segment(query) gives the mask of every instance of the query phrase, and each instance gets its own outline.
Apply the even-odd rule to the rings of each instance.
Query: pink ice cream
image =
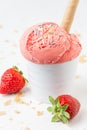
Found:
[[[22,55],[28,60],[35,63],[40,64],[53,64],[66,62],[71,60],[77,57],[80,53],[82,48],[80,43],[76,35],[72,34],[67,34],[67,32],[56,24],[57,23],[48,22],[47,23],[39,24],[36,25],[28,29],[24,34],[21,39],[20,43],[20,47]]]

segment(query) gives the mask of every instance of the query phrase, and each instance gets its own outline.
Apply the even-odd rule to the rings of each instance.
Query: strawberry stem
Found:
[[[70,114],[66,111],[68,107],[68,106],[69,105],[65,104],[62,106],[60,103],[59,99],[57,97],[56,101],[52,96],[49,96],[49,100],[52,105],[53,106],[48,107],[47,110],[52,113],[53,116],[51,121],[54,122],[62,121],[64,123],[68,123],[68,121],[70,118]]]
[[[13,66],[14,69],[22,75],[23,75],[23,72],[20,70],[19,69],[17,66]],[[26,80],[27,84],[29,82],[24,76],[22,77]]]

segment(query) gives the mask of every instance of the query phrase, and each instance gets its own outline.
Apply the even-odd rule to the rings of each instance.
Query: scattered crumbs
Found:
[[[0,57],[0,61],[1,60],[5,59],[5,57]]]
[[[10,117],[9,120],[12,121],[14,119]]]
[[[3,29],[3,25],[0,25],[0,29]]]
[[[11,45],[16,48],[18,46],[16,45],[18,44],[14,43]]]
[[[11,42],[7,39],[3,41],[6,43],[8,43]]]
[[[83,130],[87,130],[85,127]]]
[[[30,130],[30,128],[26,127],[25,130]]]
[[[76,75],[76,79],[79,79],[80,77],[80,75]]]
[[[81,63],[83,63],[87,62],[87,56],[85,55],[81,55],[79,59],[80,64]]]
[[[26,123],[24,121],[20,121],[21,125],[22,124]]]
[[[17,103],[28,105],[30,105],[30,103],[22,100],[21,97],[23,97],[23,93],[21,92],[19,93],[15,96],[14,101]]]
[[[33,110],[36,110],[36,107],[32,107]]]
[[[29,103],[22,100],[20,102],[21,104],[30,105]]]
[[[11,104],[11,100],[8,100],[4,102],[4,105],[7,106]]]
[[[6,112],[4,111],[0,111],[0,116],[6,115]]]
[[[77,33],[76,34],[76,35],[79,39],[81,36],[81,34]]]
[[[37,111],[37,116],[42,116],[43,115],[43,111]]]
[[[12,31],[15,33],[17,33],[20,32],[16,29]]]
[[[23,124],[21,125],[25,124],[25,121],[24,120],[20,120],[20,124]]]
[[[17,94],[16,95],[14,99],[15,102],[20,103],[21,101],[21,97],[23,97],[23,93],[21,92],[20,92]]]
[[[13,51],[12,50],[11,54],[14,55],[17,53]]]
[[[13,111],[17,114],[20,114],[20,111],[16,110]]]
[[[41,101],[37,104],[40,105],[41,105],[45,102]]]

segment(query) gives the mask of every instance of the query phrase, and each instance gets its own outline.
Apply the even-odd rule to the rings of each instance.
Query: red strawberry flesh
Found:
[[[13,68],[9,68],[11,69],[6,70],[2,76],[1,79],[0,89],[0,93],[5,94],[9,94],[18,92],[21,88],[22,89],[25,84],[25,80],[23,76],[16,70]]]
[[[70,115],[70,119],[71,119],[76,115],[77,115],[78,112],[80,108],[80,102],[75,98],[69,95],[62,95],[58,97],[61,105],[63,106],[65,104],[69,105],[68,106],[67,110],[66,110]]]
[[[55,100],[52,96],[49,96],[49,100],[52,105],[53,106],[48,107],[47,110],[52,113],[53,117],[52,115],[52,120],[50,121],[55,122],[62,121],[64,123],[68,123],[68,121],[76,116],[79,111],[80,107],[80,102],[75,98],[70,95],[62,95],[58,96]]]

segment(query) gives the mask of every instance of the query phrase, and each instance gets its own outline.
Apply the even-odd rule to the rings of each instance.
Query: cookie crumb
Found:
[[[3,29],[3,25],[0,25],[0,29]]]
[[[80,77],[80,75],[76,75],[76,79],[79,79]]]
[[[43,115],[43,111],[37,111],[37,116],[42,116]]]
[[[40,105],[41,105],[45,102],[42,101],[37,104]]]
[[[30,130],[30,128],[26,127],[25,130]]]
[[[34,110],[36,110],[36,108],[34,107],[31,108]]]
[[[76,35],[79,39],[81,36],[81,34],[80,33],[76,33]]]
[[[11,42],[7,39],[3,41],[6,43],[8,43]]]
[[[9,118],[10,121],[14,120],[12,119],[14,118]]]
[[[16,114],[20,114],[20,111],[16,110],[14,111]]]
[[[4,111],[0,111],[0,116],[6,115],[6,112]]]
[[[80,64],[81,63],[83,63],[87,62],[87,56],[85,55],[81,55],[79,59]]]
[[[17,53],[15,51],[11,51],[11,54],[14,55]]]
[[[30,105],[29,103],[22,100],[20,102],[21,104]]]
[[[15,102],[20,103],[21,101],[21,97],[23,97],[23,93],[21,92],[20,92],[15,96],[14,100]]]
[[[8,100],[4,102],[4,105],[7,106],[11,104],[11,100]]]
[[[16,29],[12,31],[15,33],[17,33],[20,32]]]

